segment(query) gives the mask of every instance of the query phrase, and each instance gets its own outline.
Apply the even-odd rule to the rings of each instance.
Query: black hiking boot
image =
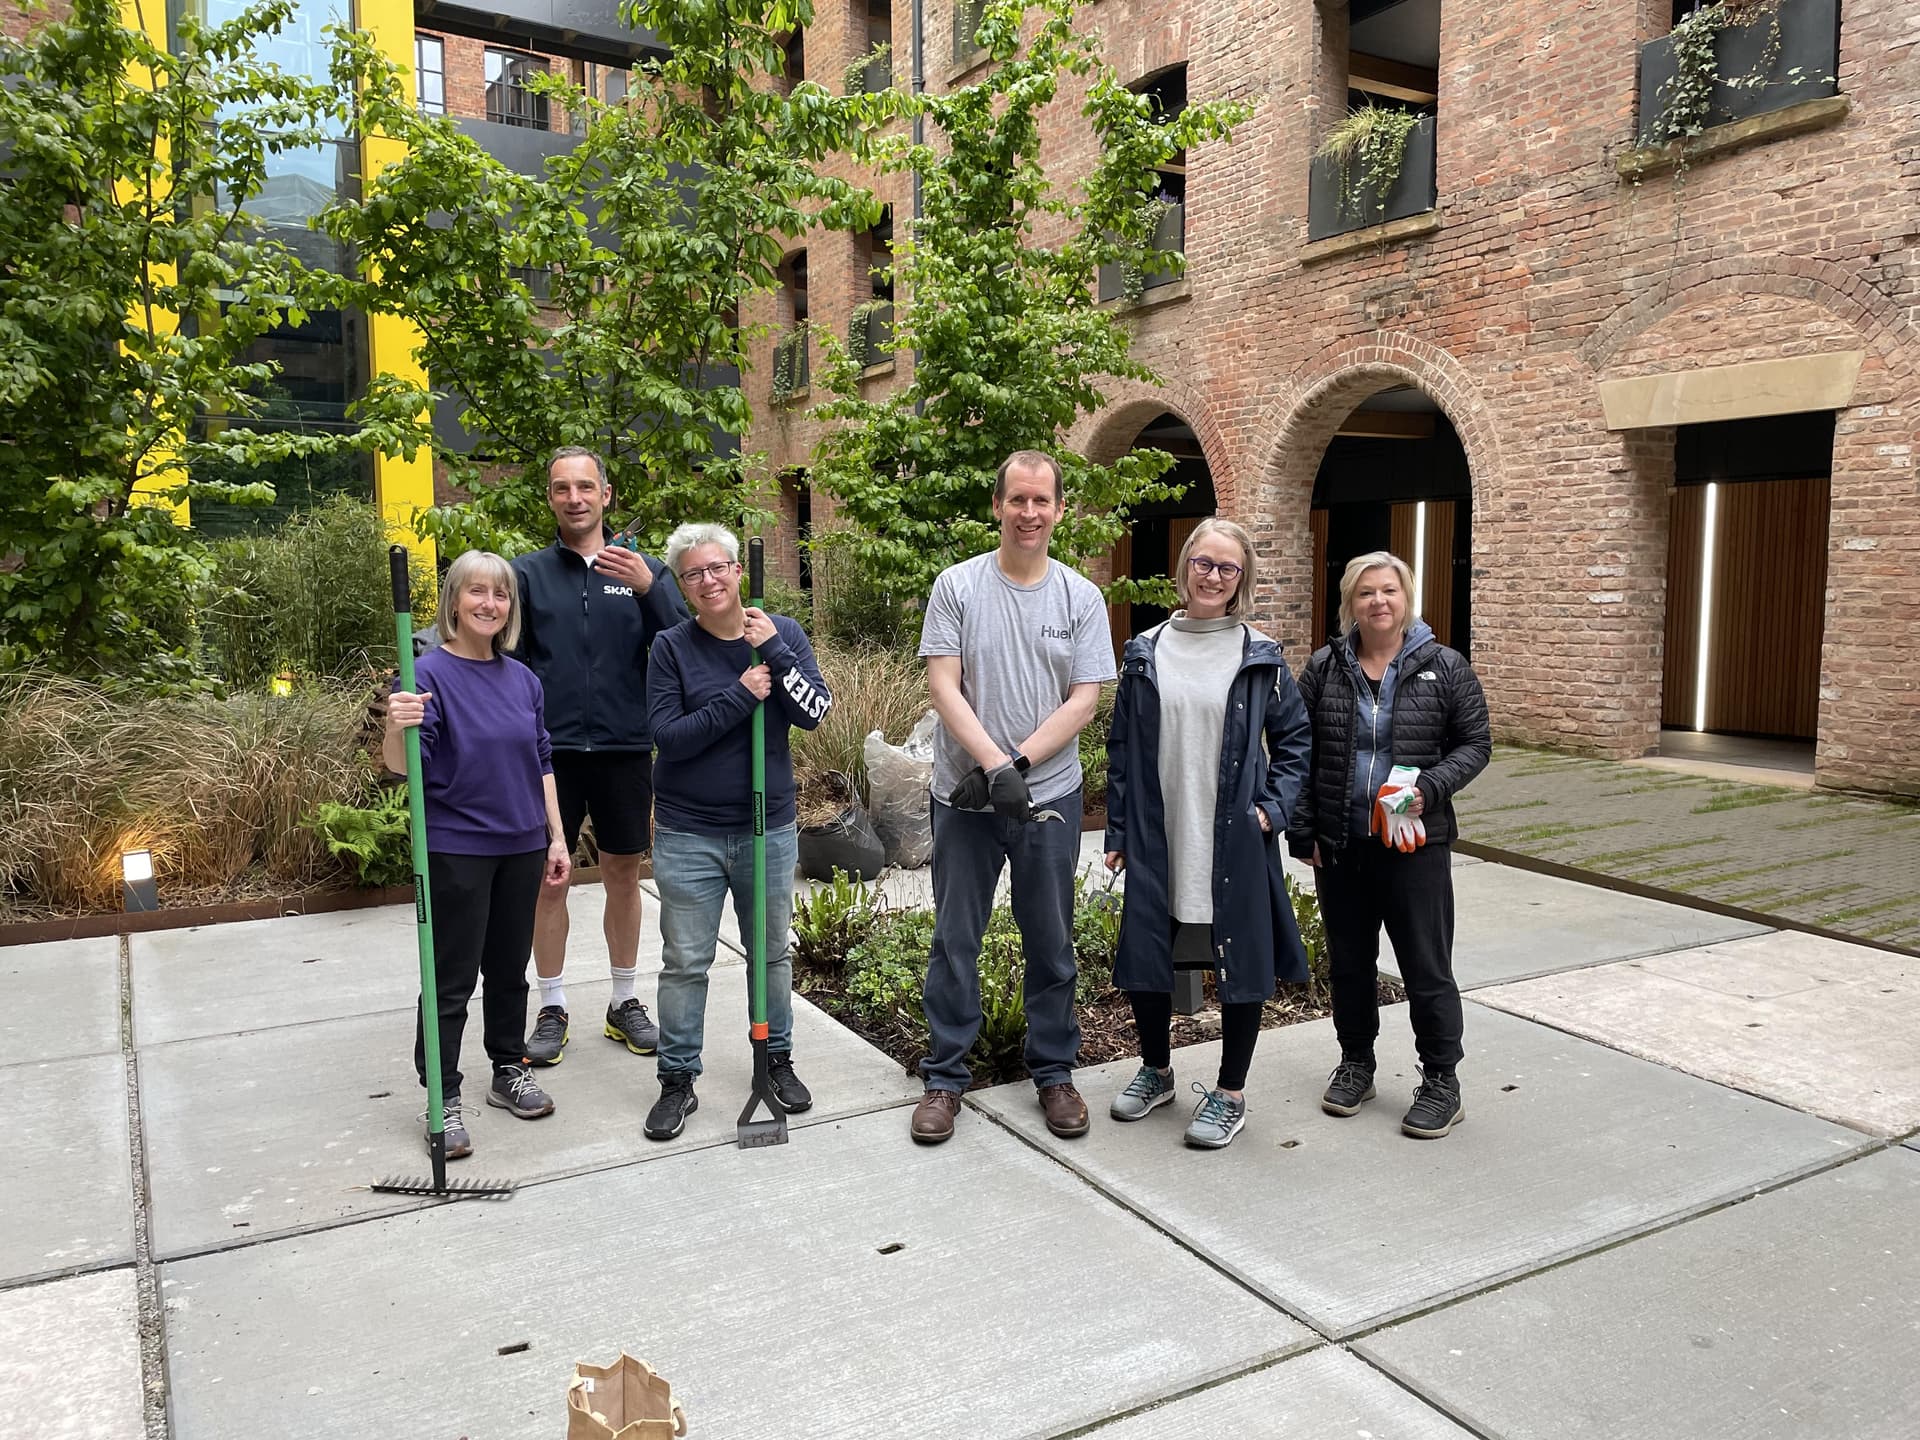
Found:
[[[1345,1117],[1355,1115],[1365,1101],[1375,1098],[1375,1060],[1370,1052],[1344,1051],[1341,1062],[1332,1073],[1322,1100],[1322,1108],[1328,1114]]]
[[[1465,1118],[1456,1071],[1442,1068],[1423,1069],[1422,1083],[1417,1087],[1413,1104],[1401,1122],[1403,1133],[1412,1137],[1427,1139],[1444,1137]]]

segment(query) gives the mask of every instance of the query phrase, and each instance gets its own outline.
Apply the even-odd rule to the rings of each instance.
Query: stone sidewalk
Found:
[[[1466,841],[1867,940],[1920,950],[1920,807],[1679,772],[1668,767],[1582,758],[1496,745],[1493,762],[1456,801]]]
[[[415,959],[409,909],[385,909],[0,951],[0,1017],[16,1096],[0,1184],[0,1437],[557,1437],[572,1363],[634,1352],[672,1379],[697,1437],[1242,1437],[1910,1438],[1920,1412],[1920,1053],[1920,976],[1900,957],[1488,864],[1461,863],[1459,969],[1468,995],[1467,1122],[1442,1143],[1408,1141],[1396,1123],[1415,1080],[1403,1007],[1386,1012],[1380,1098],[1351,1121],[1322,1115],[1316,1099],[1336,1049],[1327,1021],[1266,1033],[1253,1067],[1248,1128],[1225,1153],[1185,1151],[1179,1106],[1123,1127],[1103,1115],[1130,1064],[1081,1072],[1096,1124],[1081,1141],[1051,1137],[1025,1084],[973,1093],[950,1145],[920,1150],[905,1135],[914,1079],[801,1000],[795,1053],[820,1102],[780,1148],[740,1151],[732,1140],[747,1081],[743,968],[731,949],[715,967],[701,1108],[675,1143],[640,1137],[654,1066],[600,1037],[599,889],[575,888],[575,1032],[563,1065],[542,1075],[560,1108],[534,1125],[482,1107],[465,1173],[519,1179],[511,1202],[454,1204],[372,1195],[369,1180],[425,1170],[408,1062]],[[1180,1082],[1210,1081],[1217,1044],[1177,1053]],[[650,1004],[660,945],[648,920],[642,995]]]

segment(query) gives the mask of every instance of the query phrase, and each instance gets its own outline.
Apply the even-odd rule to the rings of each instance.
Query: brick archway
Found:
[[[1502,475],[1499,447],[1486,404],[1464,366],[1445,350],[1403,332],[1387,332],[1330,346],[1305,365],[1291,391],[1271,408],[1259,432],[1275,435],[1249,496],[1245,518],[1264,554],[1274,557],[1257,606],[1289,651],[1303,655],[1321,640],[1311,610],[1313,545],[1308,519],[1314,482],[1327,447],[1347,417],[1368,397],[1390,387],[1414,386],[1432,399],[1452,423],[1467,457],[1476,508]]]
[[[1142,427],[1162,413],[1174,414],[1193,428],[1213,480],[1220,512],[1233,514],[1236,495],[1235,473],[1225,436],[1209,405],[1196,391],[1176,381],[1157,384],[1128,380],[1107,385],[1108,403],[1095,415],[1082,420],[1067,436],[1070,446],[1097,464],[1110,464],[1128,452]]]

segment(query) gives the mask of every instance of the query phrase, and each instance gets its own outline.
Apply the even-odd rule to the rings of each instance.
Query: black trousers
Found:
[[[1462,1059],[1463,1008],[1451,965],[1454,919],[1450,846],[1432,843],[1405,855],[1367,836],[1341,850],[1316,870],[1316,886],[1327,933],[1335,1027],[1343,1051],[1371,1052],[1380,1027],[1376,985],[1380,930],[1383,925],[1394,949],[1407,995],[1420,1064],[1426,1069],[1451,1069]]]
[[[1260,1030],[1264,1005],[1258,1001],[1222,1005],[1222,1050],[1217,1082],[1218,1088],[1236,1091],[1243,1089]],[[1141,1047],[1142,1062],[1161,1069],[1169,1068],[1173,995],[1169,992],[1127,991]]]
[[[450,1102],[461,1093],[460,1049],[470,1001],[478,982],[483,982],[483,1043],[494,1070],[525,1063],[528,966],[536,906],[546,855],[545,849],[507,856],[468,856],[430,852],[428,872],[432,901],[439,1043],[443,1096]],[[421,1013],[417,1013],[414,1064],[423,1086],[426,1082],[424,1034]]]

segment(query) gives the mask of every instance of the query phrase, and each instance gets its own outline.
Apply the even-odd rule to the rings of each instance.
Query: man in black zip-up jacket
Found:
[[[613,498],[600,457],[582,447],[562,447],[550,460],[548,499],[559,529],[553,545],[513,560],[524,620],[518,657],[536,673],[544,689],[556,789],[570,854],[589,813],[594,823],[605,902],[604,928],[613,990],[602,1033],[637,1054],[653,1054],[658,1030],[635,993],[641,910],[639,861],[651,848],[653,742],[646,705],[648,655],[655,636],[689,615],[677,587],[662,562],[614,543],[604,518]],[[565,892],[542,891],[536,918],[533,952],[541,991],[540,1010],[528,1046],[529,1058],[542,1065],[559,1064],[570,1030],[562,977],[569,924]]]
[[[1288,850],[1314,867],[1328,950],[1335,1030],[1343,1053],[1321,1102],[1327,1113],[1351,1117],[1374,1095],[1375,1044],[1380,1022],[1376,983],[1380,930],[1386,928],[1405,986],[1423,1078],[1401,1128],[1415,1138],[1442,1138],[1464,1117],[1456,1068],[1463,1055],[1463,1009],[1451,965],[1454,918],[1450,846],[1457,829],[1451,798],[1487,765],[1492,745],[1482,687],[1463,655],[1440,644],[1428,625],[1410,613],[1411,574],[1405,562],[1385,552],[1370,552],[1349,562],[1340,584],[1340,632],[1310,658],[1299,680],[1313,735],[1310,773],[1288,821]],[[1396,764],[1419,769],[1411,812],[1424,828],[1425,842],[1407,854],[1385,846],[1369,825],[1375,799]]]

